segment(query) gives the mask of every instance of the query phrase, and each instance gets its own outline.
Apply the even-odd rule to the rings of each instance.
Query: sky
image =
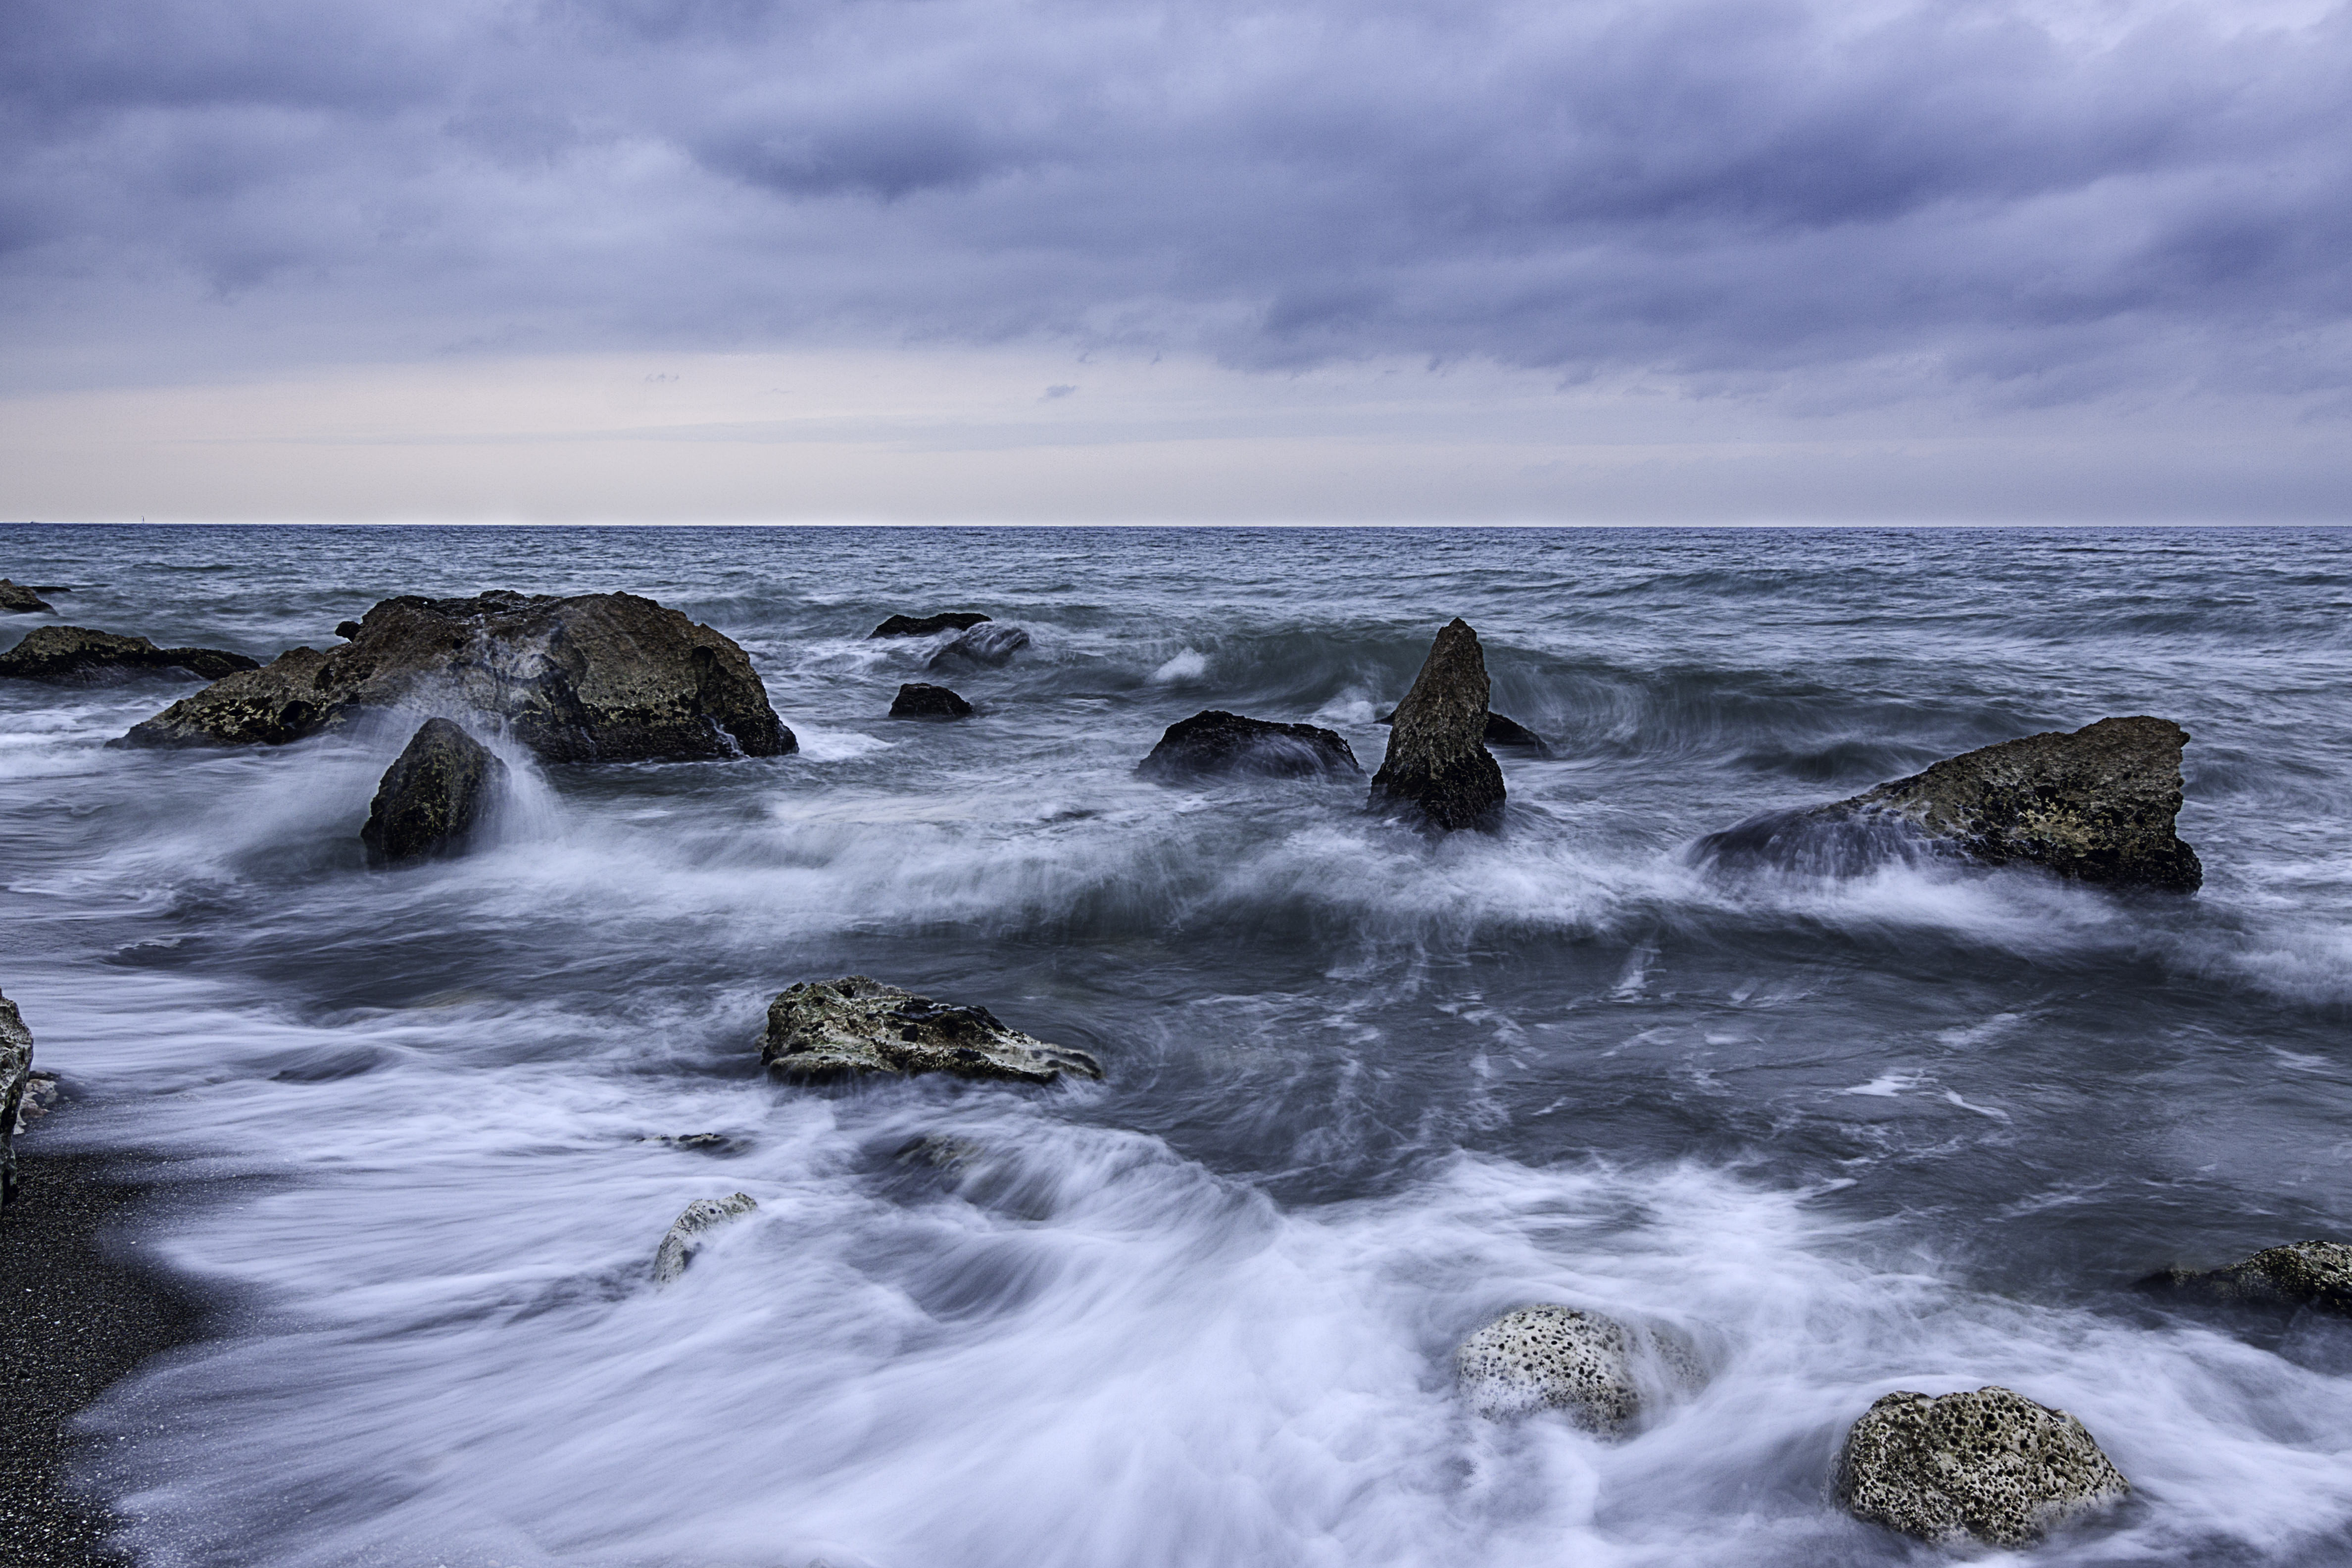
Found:
[[[1185,5],[1025,0],[7,0],[0,22],[0,517],[38,519],[1082,521],[2352,521],[2352,4],[1923,0],[1200,0]]]

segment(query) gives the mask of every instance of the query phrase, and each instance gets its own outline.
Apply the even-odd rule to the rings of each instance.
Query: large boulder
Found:
[[[1727,864],[1761,863],[1826,874],[1847,874],[1919,851],[1956,855],[1990,865],[2027,864],[2085,883],[2188,892],[2201,885],[2201,868],[2193,848],[2176,836],[2174,822],[2182,802],[2181,753],[2189,735],[2170,721],[2145,716],[2104,719],[2074,732],[2047,732],[1979,749],[1841,802],[1801,811],[1766,814],[1700,841],[1701,855]]]
[[[209,681],[240,671],[259,668],[259,661],[244,654],[195,647],[161,647],[147,638],[59,625],[37,627],[0,657],[0,677],[61,682],[100,679],[109,672],[180,668]]]
[[[983,1007],[942,1003],[861,976],[850,976],[837,981],[799,983],[772,998],[761,1060],[772,1074],[793,1080],[816,1080],[847,1076],[942,1073],[963,1078],[1048,1085],[1066,1074],[1099,1079],[1103,1069],[1088,1053],[1045,1042],[1008,1028]]]
[[[682,1275],[698,1251],[708,1233],[755,1211],[759,1205],[748,1194],[739,1192],[722,1199],[698,1199],[688,1205],[666,1233],[656,1250],[653,1271],[656,1285],[667,1285]]]
[[[919,617],[893,614],[869,634],[867,640],[932,636],[946,630],[963,631],[992,619],[986,615],[974,612],[948,612]]]
[[[903,683],[897,694],[888,713],[890,719],[928,720],[955,720],[971,716],[975,710],[970,702],[948,688],[926,683]]]
[[[1018,650],[1030,645],[1030,635],[1021,627],[991,622],[972,627],[935,653],[926,667],[932,670],[950,670],[961,667],[999,667],[1007,663]]]
[[[37,590],[29,586],[16,584],[5,577],[0,577],[0,613],[53,613],[52,606],[43,600]]]
[[[1923,1539],[1954,1546],[1972,1541],[2007,1549],[2030,1544],[2061,1523],[2121,1500],[2131,1489],[2078,1419],[1995,1384],[1937,1397],[1914,1392],[1893,1392],[1877,1400],[1850,1430],[1838,1460],[1835,1486],[1840,1501],[1857,1517]]]
[[[1621,1435],[1664,1395],[1697,1387],[1703,1376],[1696,1353],[1675,1335],[1645,1326],[1631,1325],[1592,1311],[1553,1304],[1515,1310],[1467,1337],[1454,1352],[1457,1386],[1472,1411],[1489,1419],[1507,1419],[1549,1409],[1563,1410],[1576,1425],[1603,1435]]]
[[[548,762],[682,760],[785,754],[797,749],[741,648],[726,636],[647,599],[622,593],[556,597],[499,591],[463,600],[390,598],[369,611],[349,641],[326,652],[298,647],[263,668],[233,674],[134,727],[120,742],[136,746],[282,744],[344,726],[369,711],[406,708],[475,711],[506,723],[516,739]]]
[[[1306,724],[1263,721],[1220,710],[1207,710],[1171,726],[1136,770],[1139,777],[1170,781],[1212,775],[1240,774],[1273,777],[1315,777],[1360,774],[1362,771],[1346,740],[1333,731]]]
[[[15,1004],[0,994],[0,1205],[16,1201],[18,1181],[13,1142],[30,1075],[34,1041]]]
[[[2271,1247],[2234,1264],[2207,1271],[2173,1268],[2142,1281],[2145,1286],[2210,1300],[2255,1307],[2292,1309],[2307,1308],[2352,1318],[2352,1245],[2323,1239]]]
[[[382,778],[361,836],[373,865],[386,866],[463,853],[503,786],[508,772],[503,763],[452,721],[437,717],[425,721]]]
[[[1498,827],[1506,794],[1500,769],[1485,747],[1489,685],[1476,633],[1458,616],[1440,631],[1412,687],[1395,711],[1384,759],[1370,785],[1369,807],[1412,816],[1425,826],[1442,831]]]

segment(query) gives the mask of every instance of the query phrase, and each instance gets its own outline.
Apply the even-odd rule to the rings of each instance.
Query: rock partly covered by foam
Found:
[[[888,716],[893,719],[930,720],[954,720],[971,716],[975,710],[970,702],[947,687],[923,683],[903,683],[893,701]]]
[[[1369,806],[1412,816],[1441,831],[1498,826],[1506,795],[1500,769],[1485,747],[1489,686],[1476,634],[1458,617],[1440,631],[1411,690],[1396,709],[1384,759],[1370,785]]]
[[[406,707],[475,711],[505,722],[518,741],[550,762],[680,760],[783,754],[796,749],[795,739],[778,719],[747,656],[733,640],[651,600],[623,593],[558,597],[493,591],[465,600],[390,598],[369,611],[350,641],[326,652],[298,647],[262,668],[233,674],[132,728],[121,743],[152,746],[281,744],[346,725],[365,711]]]
[[[41,598],[37,591],[30,586],[16,584],[5,577],[0,577],[0,613],[53,613],[52,606]]]
[[[933,655],[926,668],[934,670],[950,670],[960,667],[999,667],[1007,663],[1018,650],[1030,645],[1029,634],[1020,626],[990,622],[973,626]]]
[[[962,631],[991,620],[987,615],[975,612],[948,612],[918,617],[894,613],[869,634],[867,640],[932,636],[946,630]]]
[[[851,1075],[944,1073],[962,1078],[1048,1084],[1067,1073],[1099,1079],[1103,1069],[1088,1053],[1045,1042],[1006,1027],[984,1007],[943,1003],[858,975],[835,981],[800,983],[777,994],[771,1003],[761,1059],[771,1073],[806,1081]]]
[[[654,1264],[654,1276],[657,1285],[670,1284],[687,1269],[709,1232],[755,1211],[759,1205],[748,1194],[739,1192],[720,1199],[698,1199],[688,1205],[669,1228],[657,1248]]]
[[[1590,1310],[1543,1304],[1514,1310],[1467,1337],[1455,1352],[1456,1382],[1466,1404],[1479,1415],[1500,1420],[1549,1409],[1564,1410],[1577,1425],[1601,1434],[1621,1434],[1648,1408],[1669,1394],[1695,1389],[1704,1378],[1696,1355],[1679,1337],[1649,1326],[1628,1324]]]
[[[1333,731],[1306,724],[1268,721],[1219,710],[1207,710],[1171,726],[1136,771],[1140,777],[1169,781],[1209,775],[1234,774],[1282,777],[1309,777],[1360,774],[1362,771],[1346,740]]]
[[[2028,1545],[2062,1522],[2122,1500],[2131,1488],[2078,1419],[1998,1385],[1938,1396],[1901,1391],[1880,1397],[1849,1432],[1839,1458],[1835,1484],[1840,1501],[1857,1517],[1945,1545],[1975,1541],[2000,1548]]]
[[[2309,1308],[2352,1318],[2352,1245],[2326,1240],[2312,1240],[2270,1247],[2233,1264],[2210,1271],[2172,1268],[2142,1282],[2146,1285],[2213,1300],[2259,1307]]]
[[[62,625],[37,627],[0,658],[0,676],[58,682],[89,679],[113,671],[182,669],[209,681],[259,667],[259,661],[243,654],[195,647],[161,647],[147,638]]]
[[[467,848],[505,783],[508,772],[504,763],[452,721],[436,717],[425,721],[382,778],[361,836],[372,863],[383,866],[460,854]]]
[[[0,1204],[16,1200],[18,1180],[13,1144],[30,1076],[34,1040],[16,1005],[0,994]]]

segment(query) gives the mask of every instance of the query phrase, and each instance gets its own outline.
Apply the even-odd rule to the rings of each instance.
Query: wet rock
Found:
[[[1549,758],[1552,753],[1547,742],[1538,735],[1508,717],[1490,711],[1487,716],[1483,734],[1484,743],[1489,747],[1526,751],[1538,757]],[[1391,725],[1395,716],[1392,711],[1375,720],[1379,725]]]
[[[2269,1247],[2234,1264],[2208,1271],[2173,1268],[2140,1282],[2145,1287],[2228,1304],[2282,1309],[2309,1308],[2343,1317],[2352,1317],[2352,1245],[2322,1239]]]
[[[975,711],[971,703],[948,688],[924,683],[906,683],[901,685],[887,715],[893,719],[929,720],[954,720],[971,716]]]
[[[1557,1305],[1541,1305],[1515,1310],[1467,1337],[1454,1353],[1457,1384],[1465,1401],[1476,1415],[1492,1419],[1507,1419],[1557,1408],[1583,1428],[1605,1435],[1621,1435],[1647,1410],[1670,1394],[1696,1389],[1704,1381],[1697,1357],[1679,1337],[1649,1326],[1626,1324],[1596,1312]]]
[[[963,631],[991,620],[987,615],[974,612],[950,612],[918,617],[894,614],[875,628],[866,640],[933,636],[946,630]]]
[[[389,599],[369,611],[351,641],[326,652],[298,647],[264,668],[231,675],[136,726],[117,743],[149,746],[282,744],[341,727],[373,710],[417,708],[475,711],[504,721],[517,740],[548,762],[685,760],[783,754],[796,750],[796,740],[777,718],[746,655],[732,640],[650,600],[624,593],[557,597],[492,591],[467,600]]]
[[[1049,1085],[1066,1073],[1099,1079],[1102,1068],[1089,1054],[1045,1042],[1006,1027],[983,1007],[942,1003],[858,975],[837,981],[800,983],[777,994],[771,1004],[761,1060],[772,1073],[790,1079],[813,1080],[863,1074],[910,1075],[937,1072],[970,1079]]]
[[[2000,1548],[2028,1545],[2066,1521],[2120,1501],[2131,1489],[2078,1419],[1995,1384],[1937,1397],[1912,1392],[1894,1392],[1878,1399],[1849,1432],[1839,1458],[1835,1484],[1840,1501],[1857,1517],[1913,1536],[1949,1545],[1974,1541]]]
[[[504,763],[450,720],[434,717],[422,725],[382,778],[361,836],[372,864],[385,866],[463,854],[502,787],[509,773]]]
[[[747,1152],[751,1146],[750,1140],[718,1132],[651,1135],[638,1141],[715,1156],[730,1157]]]
[[[1136,770],[1139,777],[1169,781],[1211,775],[1239,774],[1276,777],[1310,777],[1362,773],[1347,741],[1333,731],[1306,724],[1267,721],[1220,710],[1207,710],[1171,726]]]
[[[362,623],[354,620],[346,620],[338,624],[335,629],[335,636],[347,640],[357,637],[362,629]]]
[[[1395,711],[1384,760],[1371,783],[1368,806],[1415,816],[1425,826],[1441,831],[1498,827],[1506,793],[1500,769],[1484,745],[1489,686],[1476,635],[1458,617],[1440,631],[1412,687]]]
[[[53,613],[53,607],[40,597],[37,590],[29,586],[16,584],[5,577],[0,577],[0,613]]]
[[[259,661],[243,654],[194,647],[160,647],[147,638],[62,625],[37,627],[4,654],[0,652],[0,676],[55,682],[77,682],[100,679],[113,672],[180,668],[208,680],[259,668]]]
[[[34,1040],[16,1005],[0,994],[0,1205],[14,1202],[17,1194],[18,1177],[13,1144],[30,1082]]]
[[[952,669],[961,667],[1000,667],[1007,663],[1016,651],[1030,645],[1029,634],[1022,627],[992,622],[972,627],[935,653],[926,668],[934,670]]]
[[[678,1278],[691,1263],[708,1233],[756,1210],[759,1205],[748,1194],[739,1192],[722,1199],[698,1199],[688,1205],[669,1228],[658,1247],[654,1264],[654,1277],[657,1285],[667,1285]]]

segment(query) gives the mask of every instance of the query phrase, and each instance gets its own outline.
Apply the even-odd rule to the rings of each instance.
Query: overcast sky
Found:
[[[1297,0],[1179,5],[1040,0],[7,0],[0,112],[0,515],[1345,519],[2346,519],[2352,489],[2352,12],[2344,4],[1911,0]]]

